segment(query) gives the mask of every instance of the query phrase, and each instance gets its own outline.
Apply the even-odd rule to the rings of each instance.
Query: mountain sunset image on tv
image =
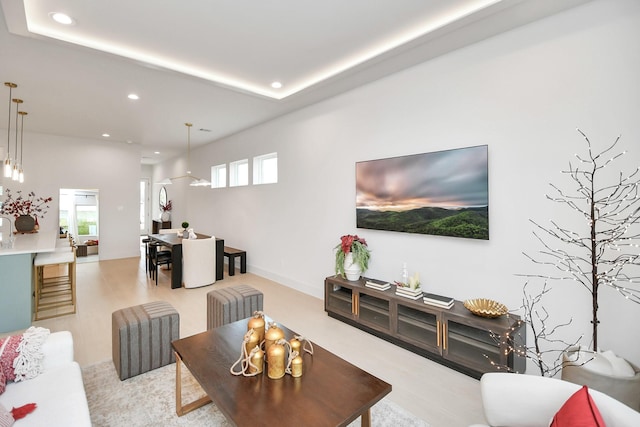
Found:
[[[356,162],[356,207],[357,227],[361,228],[489,240],[488,183],[488,145],[463,148],[391,158]]]

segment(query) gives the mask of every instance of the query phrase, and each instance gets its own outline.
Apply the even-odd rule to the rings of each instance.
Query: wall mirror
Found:
[[[168,200],[167,195],[166,187],[163,186],[160,190],[159,197],[159,204],[161,209],[166,205]]]

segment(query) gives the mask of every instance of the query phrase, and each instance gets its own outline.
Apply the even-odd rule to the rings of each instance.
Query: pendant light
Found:
[[[187,169],[186,174],[181,176],[170,178],[166,178],[156,183],[158,184],[167,185],[173,183],[173,180],[184,178],[188,178],[192,180],[191,181],[190,186],[209,186],[211,185],[210,181],[196,177],[191,174],[190,165],[190,130],[193,125],[190,123],[184,123],[187,128]]]
[[[8,115],[7,136],[7,149],[6,158],[4,162],[4,167],[3,169],[5,178],[10,178],[12,174],[12,161],[10,155],[10,141],[11,115],[12,93],[12,89],[17,87],[16,83],[4,82],[5,86],[9,87],[9,111]]]
[[[13,163],[11,177],[13,181],[18,181],[19,179],[18,151],[18,128],[19,108],[20,104],[24,101],[20,99],[12,99],[16,104],[15,128],[15,159]]]
[[[19,113],[21,116],[20,140],[20,160],[19,177],[18,181],[22,183],[24,182],[23,159],[23,136],[24,120],[24,116],[28,114],[28,113],[24,111],[20,111]]]

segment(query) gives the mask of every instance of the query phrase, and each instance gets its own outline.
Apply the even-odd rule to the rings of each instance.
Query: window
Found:
[[[226,164],[220,164],[222,165],[211,166],[211,188],[222,188],[226,187]]]
[[[140,182],[140,231],[143,235],[147,229],[147,188],[149,185],[149,181],[143,178]]]
[[[98,239],[99,233],[99,224],[98,195],[97,191],[86,190],[60,189],[59,216],[59,224],[62,233],[69,232],[73,235],[94,239]]]
[[[245,159],[229,163],[229,182],[230,187],[239,186],[244,186],[248,185],[248,159]]]
[[[277,183],[278,176],[277,161],[277,153],[272,153],[254,157],[253,164],[253,185],[262,184]]]
[[[77,230],[79,236],[98,236],[97,224],[98,226],[98,217],[97,206],[85,206],[77,205],[76,210]]]

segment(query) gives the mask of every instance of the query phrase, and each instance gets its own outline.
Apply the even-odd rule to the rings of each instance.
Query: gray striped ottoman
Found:
[[[263,293],[247,285],[239,285],[237,286],[213,290],[207,293],[207,330],[249,317],[253,315],[254,311],[263,311]]]
[[[172,341],[179,339],[179,313],[168,303],[162,300],[122,309],[112,313],[112,358],[120,380],[126,379],[175,362],[175,356],[170,345]]]

